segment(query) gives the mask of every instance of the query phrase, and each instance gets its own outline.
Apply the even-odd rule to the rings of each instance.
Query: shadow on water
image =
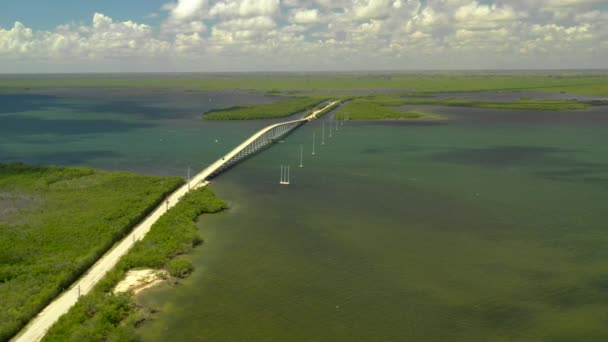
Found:
[[[460,164],[474,164],[499,167],[520,166],[526,166],[550,164],[562,164],[567,163],[571,165],[575,163],[571,162],[566,162],[572,159],[554,156],[554,154],[565,154],[575,152],[571,150],[552,147],[522,146],[493,146],[485,148],[458,148],[432,155],[431,159],[435,161]]]
[[[126,92],[117,94],[101,88],[96,96],[91,95],[85,96],[76,90],[71,93],[60,92],[56,95],[40,94],[0,94],[0,103],[4,105],[0,109],[0,114],[28,112],[46,110],[54,108],[81,113],[119,113],[149,119],[180,118],[192,115],[192,111],[185,108],[173,107],[169,109],[158,105],[163,98],[163,93],[156,96],[137,94],[129,98]]]
[[[116,120],[93,120],[61,119],[53,120],[13,115],[2,117],[2,125],[0,125],[0,135],[5,136],[13,135],[18,136],[49,133],[61,135],[89,134],[109,132],[124,132],[139,128],[149,127],[151,125],[144,123],[135,123]]]
[[[396,152],[405,153],[410,153],[428,151],[428,148],[412,145],[406,145],[402,146],[398,146],[366,147],[360,150],[359,153],[365,155],[374,155],[391,154]]]
[[[564,110],[560,111],[544,110],[495,109],[451,106],[425,105],[404,105],[397,108],[403,111],[420,111],[443,115],[448,120],[440,121],[436,124],[461,125],[496,125],[500,124],[533,125],[608,125],[608,106],[594,106],[586,109],[578,110]]]
[[[472,164],[492,168],[534,168],[534,174],[543,178],[560,181],[592,183],[598,185],[608,187],[608,164],[582,161],[571,156],[579,151],[554,147],[526,146],[493,146],[485,148],[457,148],[432,154],[429,158],[435,162],[467,165]],[[605,177],[598,176],[599,173]]]
[[[465,330],[470,327],[470,322],[481,322],[484,327],[491,330],[495,333],[504,334],[513,338],[522,338],[528,333],[530,328],[534,325],[534,321],[538,316],[531,307],[488,299],[469,305],[455,306],[452,310],[450,317],[453,317],[452,328],[457,334],[460,329]]]
[[[0,114],[56,109],[66,110],[81,114],[113,114],[118,113],[132,119],[160,120],[194,118],[199,119],[202,114],[212,109],[229,107],[238,104],[248,104],[269,103],[277,100],[260,93],[252,93],[229,91],[208,91],[181,89],[170,89],[156,88],[152,89],[126,88],[53,88],[32,90],[32,93],[0,94]]]
[[[46,108],[51,104],[58,100],[57,96],[37,94],[0,94],[0,114],[13,113],[40,110]]]
[[[174,107],[169,109],[153,105],[145,105],[140,102],[143,99],[139,99],[131,101],[123,100],[98,102],[96,103],[79,103],[67,104],[64,106],[78,112],[112,113],[120,113],[132,117],[149,120],[180,119],[186,118],[201,113],[193,113],[193,110],[184,108]]]
[[[23,162],[33,164],[48,164],[48,161],[52,161],[52,164],[57,165],[87,165],[90,161],[102,158],[117,159],[123,156],[122,154],[115,151],[105,150],[90,150],[74,151],[46,152],[36,153],[25,157],[17,153],[11,153],[0,149],[0,163]]]

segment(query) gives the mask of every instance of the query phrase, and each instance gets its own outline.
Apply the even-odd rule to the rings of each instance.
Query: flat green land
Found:
[[[96,260],[158,204],[184,181],[180,178],[174,178],[143,176],[125,172],[113,172],[99,171],[89,168],[46,167],[17,164],[0,165],[0,304],[0,340],[6,340],[13,335],[57,295],[93,264]]]
[[[382,103],[362,100],[353,100],[342,106],[336,115],[339,119],[358,120],[389,120],[412,119],[423,119],[421,118],[433,119],[438,118],[431,114],[419,112],[405,112],[383,105]]]
[[[311,98],[302,97],[302,98],[289,99],[269,104],[254,105],[248,106],[240,106],[214,110],[208,112],[203,115],[203,118],[209,120],[242,120],[265,119],[279,118],[289,116],[312,108],[320,103],[325,101],[325,99]]]
[[[395,107],[408,104],[419,105],[437,105],[501,109],[544,110],[568,110],[583,109],[593,105],[606,104],[599,101],[554,100],[532,100],[526,99],[510,102],[498,102],[455,99],[440,100],[431,98],[432,94],[445,93],[496,91],[564,93],[599,96],[608,96],[608,71],[587,72],[555,71],[548,72],[458,73],[421,73],[417,74],[397,73],[316,73],[306,74],[284,73],[256,74],[193,74],[173,75],[151,74],[129,75],[92,75],[8,76],[0,77],[0,93],[42,87],[152,87],[165,88],[178,87],[205,90],[240,90],[266,92],[271,95],[288,96],[283,100],[270,104],[243,106],[211,110],[202,116],[208,120],[247,120],[280,118],[304,111],[328,99],[357,99],[346,108],[354,114],[351,118],[365,120],[419,118],[421,113],[400,113]]]
[[[340,110],[335,115],[340,118],[348,118],[352,120],[384,120],[407,119],[438,119],[439,116],[425,112],[405,112],[395,108],[404,105],[432,105],[500,109],[539,110],[571,110],[584,109],[592,106],[592,103],[573,100],[542,100],[522,99],[512,102],[499,102],[477,101],[454,99],[441,100],[429,99],[406,99],[396,96],[384,95],[382,96],[372,96],[356,98],[340,108]]]
[[[558,100],[536,99],[521,99],[517,101],[509,102],[477,101],[456,99],[438,100],[413,100],[387,99],[385,100],[375,100],[374,102],[389,106],[412,105],[433,105],[446,106],[469,107],[479,108],[500,109],[538,110],[571,110],[584,109],[593,105],[591,103],[577,100]]]
[[[331,105],[327,106],[327,104],[326,103],[322,103],[312,110],[318,110],[326,106],[328,107],[324,109],[316,114],[316,117],[319,118],[331,112],[335,109],[340,106],[341,102],[340,100],[337,100],[337,102]],[[331,102],[336,101],[336,99],[332,99]],[[306,113],[307,116],[310,113]]]
[[[289,73],[253,74],[198,74],[168,75],[156,74],[126,75],[92,75],[4,76],[0,78],[0,88],[59,87],[157,87],[161,88],[178,87],[210,89],[218,90],[227,89],[255,90],[272,92],[301,91],[352,90],[371,89],[400,89],[412,92],[460,92],[497,90],[510,91],[523,91],[527,90],[608,96],[608,73],[604,71],[589,72],[556,71],[550,72],[470,73],[423,73],[417,74],[397,73],[331,73],[293,74]]]
[[[181,278],[193,271],[193,265],[187,253],[203,241],[195,222],[201,214],[217,212],[227,208],[227,204],[215,196],[213,192],[205,187],[186,194],[180,202],[161,217],[152,227],[144,239],[136,243],[129,253],[122,258],[114,269],[106,275],[93,291],[85,296],[49,330],[43,341],[136,341],[135,327],[151,314],[143,308],[136,306],[132,293],[114,294],[112,290],[129,269],[142,268],[167,269],[172,276]]]
[[[404,105],[423,105],[450,106],[494,109],[529,110],[571,110],[584,109],[594,105],[590,102],[586,102],[574,100],[545,100],[521,99],[517,101],[509,102],[473,101],[474,100],[451,99],[439,100],[441,99],[406,99],[395,96],[387,95],[381,96],[372,96],[356,99],[350,102],[339,111],[338,116],[346,116],[348,112],[351,119],[358,120],[396,119],[409,118],[429,117],[428,114],[412,112],[403,112],[395,108]]]

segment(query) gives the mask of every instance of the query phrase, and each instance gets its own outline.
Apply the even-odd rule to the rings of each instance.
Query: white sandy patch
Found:
[[[166,280],[168,275],[166,271],[149,269],[143,269],[139,270],[132,270],[128,271],[124,279],[119,282],[114,289],[114,293],[118,293],[132,291],[136,294],[145,289],[159,284]]]
[[[198,189],[204,187],[205,187],[211,182],[207,181],[202,181],[204,182],[199,182],[199,183],[195,185],[193,189]]]

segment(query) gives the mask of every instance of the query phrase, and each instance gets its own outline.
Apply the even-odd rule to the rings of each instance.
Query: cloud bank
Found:
[[[294,70],[477,69],[546,68],[608,68],[608,11],[603,0],[497,0],[492,3],[466,0],[281,0],[177,0],[165,4],[161,10],[162,24],[152,26],[132,21],[118,22],[101,13],[93,13],[88,23],[63,25],[51,30],[34,31],[22,22],[15,22],[12,27],[0,28],[0,72],[131,71],[227,71]]]

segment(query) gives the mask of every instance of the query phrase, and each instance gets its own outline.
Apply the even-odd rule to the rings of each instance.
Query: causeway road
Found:
[[[166,212],[180,201],[183,196],[193,188],[208,185],[207,178],[226,163],[230,158],[238,153],[250,143],[266,132],[275,127],[301,121],[309,121],[316,118],[317,114],[338,102],[334,101],[320,109],[314,111],[304,119],[289,121],[268,126],[259,131],[227,154],[210,165],[191,179],[189,184],[185,184],[172,193],[123,239],[104,255],[80,278],[68,289],[61,294],[23,328],[19,334],[11,340],[15,342],[27,342],[40,341],[44,336],[50,327],[76,303],[80,297],[90,292],[97,283],[109,272],[137,241],[142,239],[148,232],[153,224]]]

